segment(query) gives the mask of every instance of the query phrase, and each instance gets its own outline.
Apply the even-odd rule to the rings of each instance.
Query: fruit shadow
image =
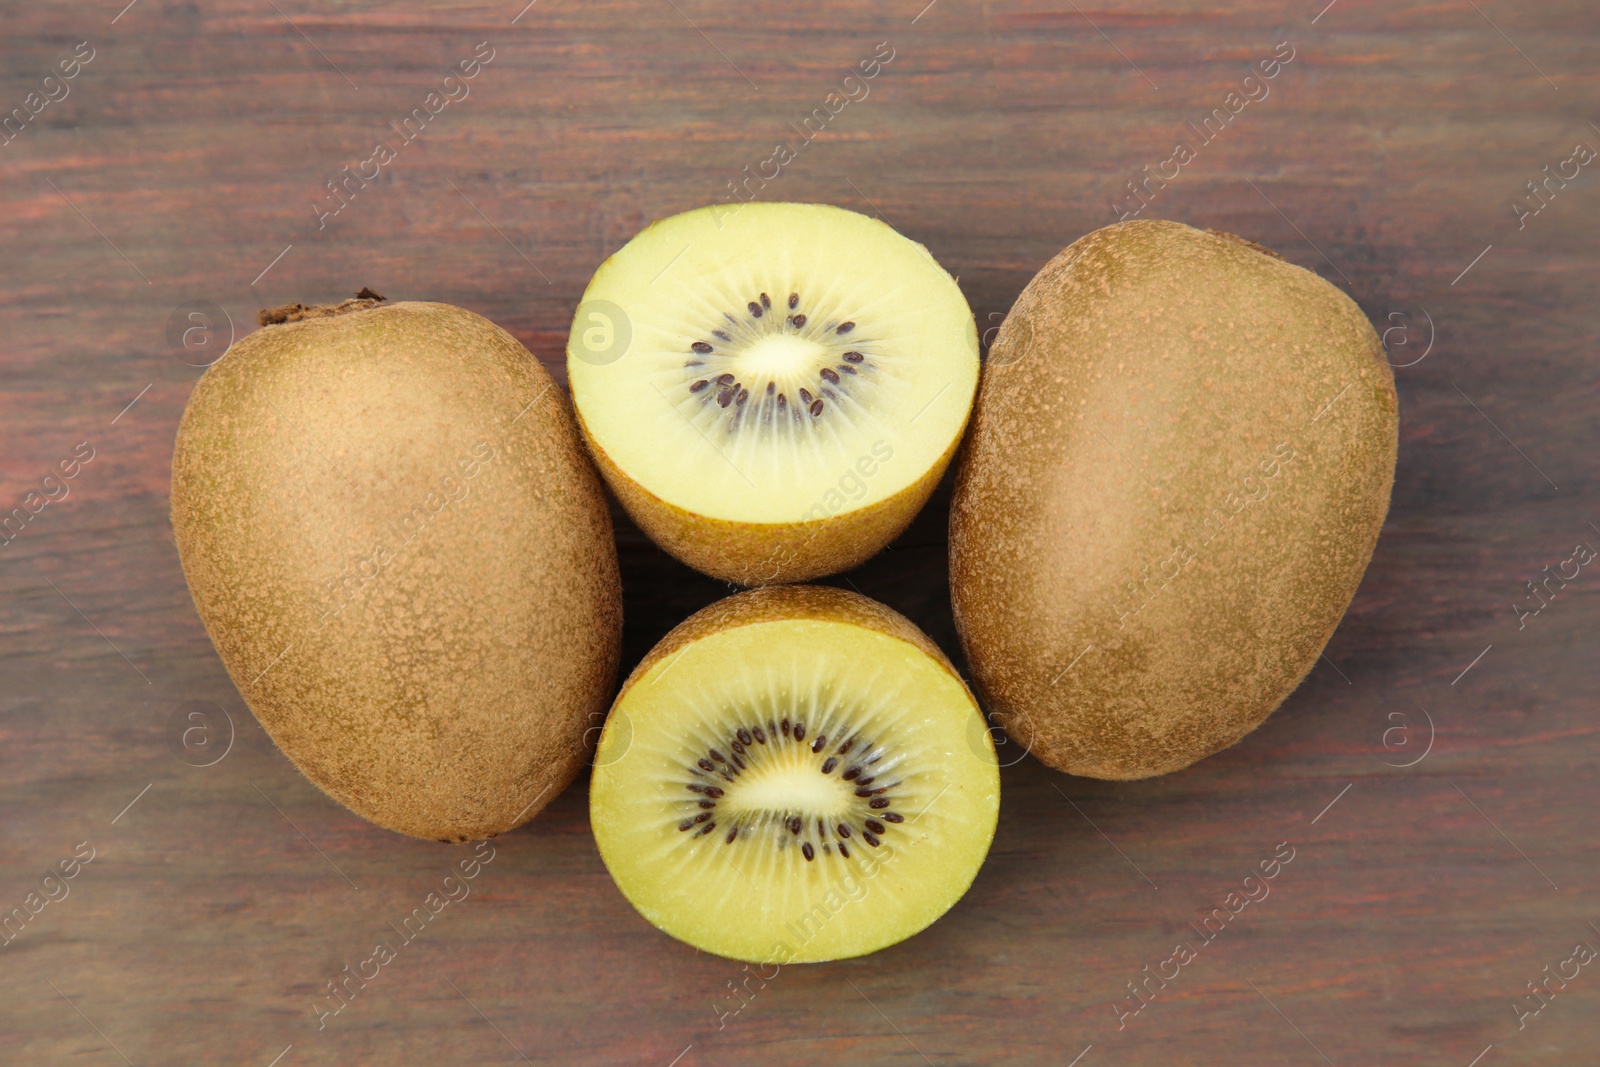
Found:
[[[895,608],[928,634],[954,662],[959,662],[959,646],[951,613],[948,574],[948,516],[953,475],[948,471],[930,500],[907,529],[883,551],[856,569],[813,582],[854,591]],[[674,627],[700,609],[741,591],[743,587],[696,572],[655,545],[608,494],[618,549],[624,597],[623,649],[619,682]]]

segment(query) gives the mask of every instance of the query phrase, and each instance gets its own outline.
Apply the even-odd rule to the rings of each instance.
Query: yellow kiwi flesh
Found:
[[[1044,267],[1019,297],[991,349],[958,475],[950,522],[952,605],[977,690],[1014,741],[1057,770],[1106,779],[1142,778],[1178,770],[1235,742],[1266,718],[1314,666],[1360,584],[1387,511],[1397,452],[1398,408],[1393,379],[1372,326],[1356,304],[1330,283],[1240,238],[1161,220],[1110,225],[1079,240]]]
[[[614,704],[597,750],[590,794],[591,822],[601,854],[619,888],[644,917],[667,933],[710,953],[762,963],[810,962],[863,955],[914,935],[945,913],[967,890],[988,851],[998,815],[999,780],[992,740],[971,694],[939,649],[902,615],[857,594],[816,586],[774,586],[741,594],[712,605],[677,627],[634,670]]]
[[[669,553],[706,573],[743,585],[801,581],[851,568],[876,553],[904,529],[931,494],[959,444],[979,374],[974,317],[955,282],[924,248],[875,219],[825,204],[752,203],[734,210],[720,205],[677,214],[649,226],[598,268],[575,314],[568,345],[568,375],[580,424],[602,474],[634,521]]]
[[[380,826],[423,839],[462,840],[491,836],[524,822],[557,795],[582,767],[615,678],[622,614],[617,560],[601,484],[586,456],[562,392],[520,342],[476,314],[443,304],[357,300],[326,316],[305,308],[239,341],[197,384],[184,413],[173,456],[172,523],[182,565],[201,618],[239,692],[281,750],[325,793]]]

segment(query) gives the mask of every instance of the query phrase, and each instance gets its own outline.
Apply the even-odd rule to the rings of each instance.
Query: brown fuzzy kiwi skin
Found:
[[[771,585],[738,593],[707,606],[674,627],[636,666],[622,686],[613,707],[618,706],[631,687],[659,662],[677,656],[683,648],[713,634],[744,626],[775,621],[811,620],[856,626],[904,641],[928,655],[966,689],[966,683],[938,646],[907,618],[883,604],[856,593],[825,586],[809,585]]]
[[[822,519],[790,523],[745,523],[702,516],[667,502],[640,484],[616,463],[585,426],[579,410],[578,422],[598,469],[633,521],[656,543],[676,559],[708,575],[746,587],[802,582],[852,569],[878,553],[907,528],[930,497],[958,449],[962,436],[959,431],[940,458],[916,481],[879,502]]]
[[[1398,446],[1398,401],[1380,341],[1360,308],[1334,285],[1241,239],[1148,219],[1114,225],[1084,236],[1046,265],[1019,296],[990,353],[958,470],[950,523],[952,606],[974,686],[1007,732],[1051,768],[1101,779],[1136,779],[1175,771],[1236,742],[1275,710],[1315,664],[1360,584],[1387,512]]]
[[[491,837],[526,822],[571,782],[587,760],[593,727],[609,702],[620,655],[621,593],[615,545],[601,484],[580,442],[565,395],[521,344],[489,321],[462,309],[436,303],[397,303],[274,325],[247,336],[202,376],[188,402],[174,447],[171,512],[175,541],[196,608],[234,683],[269,735],[305,775],[332,798],[379,826],[419,838],[454,841]]]

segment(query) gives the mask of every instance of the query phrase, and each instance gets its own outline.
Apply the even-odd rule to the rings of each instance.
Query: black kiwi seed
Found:
[[[837,372],[830,368],[823,368],[820,372],[821,377],[831,383],[836,384],[840,383],[840,378]]]
[[[839,325],[834,332],[839,335],[844,335],[850,333],[854,328],[856,324],[852,321],[848,321]]]
[[[810,405],[810,415],[819,417],[824,409],[824,403],[820,398]]]
[[[733,384],[735,380],[733,373],[725,373],[718,376],[716,380],[719,385],[727,386]]]
[[[807,319],[806,315],[802,314],[797,314],[792,317],[792,324],[797,328],[802,328],[805,326]]]
[[[848,374],[854,375],[858,374],[857,370],[853,367],[847,364],[841,364],[839,369]]]
[[[723,330],[712,330],[713,335],[726,342],[731,342],[731,336]]]
[[[771,301],[768,295],[765,292],[761,293],[759,298],[761,304],[764,309],[770,309],[771,305]]]
[[[691,347],[693,351],[702,354],[706,354],[713,351],[713,347],[708,343],[701,341],[694,341]]]
[[[799,301],[799,293],[791,293],[788,299],[788,307],[792,309],[796,307]]]
[[[690,385],[689,390],[692,393],[697,393],[707,388],[710,383],[706,380],[702,379],[696,381]]]
[[[749,397],[749,389],[741,388],[736,399],[736,403],[740,405],[746,403]]]
[[[731,389],[724,387],[717,393],[717,401],[718,405],[725,408],[730,404],[733,397],[733,393]]]
[[[810,407],[814,399],[812,394],[803,387],[799,389],[799,396],[803,405]]]
[[[864,358],[863,354],[858,351],[848,351],[843,354],[843,358],[848,362],[853,363],[859,363],[863,362]]]
[[[762,318],[763,310],[761,305],[755,301],[750,301],[747,306],[751,316],[755,318]]]
[[[874,790],[868,767],[894,753],[845,726],[832,738],[831,754],[827,732],[808,737],[806,723],[776,714],[767,719],[732,724],[719,747],[709,747],[686,768],[691,774],[724,779],[729,786],[708,784],[704,779],[684,782],[690,811],[680,811],[674,823],[695,840],[716,831],[729,847],[742,838],[753,843],[764,835],[781,850],[793,843],[807,862],[815,861],[819,851],[825,856],[851,857],[845,841],[863,840],[873,849],[882,846],[889,824],[907,821],[901,814],[887,810],[892,798],[882,795],[898,784],[897,780]],[[765,758],[758,747],[790,741],[808,744],[822,759],[818,767],[825,776],[838,772],[841,781],[851,783],[851,793],[868,805],[830,823],[825,816],[792,810],[738,815],[718,821],[719,802],[733,789],[741,770],[762,771]]]

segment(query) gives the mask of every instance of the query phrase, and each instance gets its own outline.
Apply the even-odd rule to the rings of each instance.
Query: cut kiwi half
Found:
[[[780,203],[697,209],[659,221],[636,236],[598,269],[575,316],[568,347],[569,380],[583,432],[606,480],[636,523],[670,554],[711,575],[745,585],[805,580],[851,568],[877,552],[902,531],[926,501],[953,455],[971,407],[980,368],[975,320],[955,281],[924,248],[876,219],[827,205]]]
[[[591,822],[602,858],[621,891],[646,919],[668,934],[712,954],[760,963],[812,962],[863,955],[899,942],[939,919],[966,892],[985,857],[996,827],[1000,786],[993,742],[970,691],[938,648],[909,621],[881,604],[852,593],[817,586],[777,586],[749,591],[711,605],[673,630],[635,669],[615,701],[598,745],[590,797]]]

